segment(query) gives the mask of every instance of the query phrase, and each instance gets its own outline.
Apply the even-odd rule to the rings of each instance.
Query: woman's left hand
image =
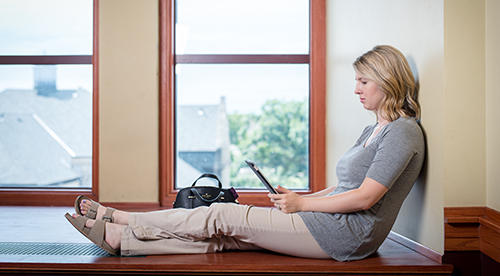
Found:
[[[293,213],[297,212],[301,210],[304,199],[296,193],[285,188],[280,186],[277,187],[278,194],[268,194],[268,196],[274,204],[274,206],[280,210],[285,213]]]

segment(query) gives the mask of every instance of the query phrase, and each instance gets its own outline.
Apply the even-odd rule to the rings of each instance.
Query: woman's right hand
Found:
[[[276,208],[280,210],[285,213],[293,213],[301,211],[303,203],[306,199],[303,198],[296,193],[285,188],[280,186],[277,187],[278,194],[268,194],[268,196],[274,204]]]

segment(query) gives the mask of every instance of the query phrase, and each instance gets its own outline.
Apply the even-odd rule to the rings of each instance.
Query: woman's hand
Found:
[[[268,194],[268,196],[274,204],[276,208],[280,210],[285,213],[294,213],[302,210],[302,206],[305,199],[301,197],[296,193],[278,185],[277,190],[279,194]]]

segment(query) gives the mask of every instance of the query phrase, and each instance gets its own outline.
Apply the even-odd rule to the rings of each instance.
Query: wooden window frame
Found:
[[[310,0],[310,55],[195,55],[183,55],[175,56],[174,50],[173,29],[175,22],[173,6],[173,0],[159,0],[160,15],[159,86],[159,187],[159,201],[161,206],[171,206],[177,193],[175,186],[175,123],[174,72],[173,68],[175,59],[184,63],[189,62],[202,63],[228,63],[235,62],[240,63],[241,59],[248,58],[247,63],[268,63],[270,58],[274,61],[280,61],[285,60],[289,63],[301,63],[306,59],[310,65],[310,133],[309,190],[301,193],[315,192],[326,188],[326,173],[325,169],[326,161],[326,45],[326,0]],[[256,191],[240,190],[240,204],[252,204],[260,206],[272,206],[267,197],[267,191]]]
[[[98,200],[99,158],[99,144],[98,140],[99,134],[99,119],[98,115],[99,105],[99,98],[98,87],[99,89],[98,42],[99,35],[98,21],[99,15],[98,10],[99,4],[99,0],[94,0],[93,5],[93,55],[74,55],[52,56],[0,56],[0,65],[26,64],[31,65],[64,64],[93,64],[93,123],[92,146],[92,188],[0,188],[0,205],[33,206],[72,206],[77,195],[85,195],[95,200]]]

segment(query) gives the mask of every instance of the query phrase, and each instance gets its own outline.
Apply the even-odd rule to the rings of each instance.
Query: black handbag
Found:
[[[195,208],[201,206],[209,206],[213,203],[238,203],[237,199],[238,195],[234,188],[224,189],[222,187],[222,183],[216,175],[207,173],[200,176],[195,180],[191,187],[187,187],[180,190],[179,191],[173,204],[173,208],[185,208],[190,209]],[[195,186],[197,181],[206,177],[215,179],[218,183],[218,187],[214,186]]]

